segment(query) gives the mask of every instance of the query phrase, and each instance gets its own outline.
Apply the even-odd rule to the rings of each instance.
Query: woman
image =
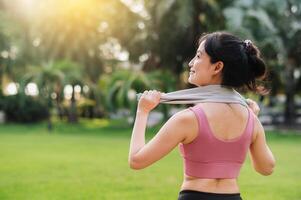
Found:
[[[270,175],[275,165],[275,160],[272,153],[266,143],[264,130],[256,115],[258,111],[257,103],[251,101],[251,109],[238,104],[230,103],[200,103],[179,112],[172,116],[163,126],[152,140],[145,144],[145,130],[149,112],[157,106],[160,100],[161,93],[154,90],[144,92],[138,103],[137,112],[130,145],[129,164],[132,169],[142,169],[159,160],[179,145],[184,162],[184,178],[179,195],[179,200],[192,200],[197,199],[216,200],[223,199],[232,200],[241,199],[239,188],[237,182],[238,174],[249,149],[254,170],[263,175]],[[221,32],[216,32],[201,36],[195,57],[189,63],[190,70],[189,83],[199,86],[216,85],[233,88],[248,87],[251,91],[260,92],[255,80],[263,77],[266,71],[266,67],[256,46],[249,40],[243,41],[229,33]]]

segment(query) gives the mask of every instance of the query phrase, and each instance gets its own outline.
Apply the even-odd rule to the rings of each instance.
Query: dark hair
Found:
[[[266,74],[266,66],[263,60],[260,55],[260,52],[256,46],[249,40],[244,41],[237,37],[229,33],[225,32],[212,32],[214,33],[206,34],[202,35],[199,40],[199,44],[204,41],[204,49],[209,56],[211,63],[222,61],[224,65],[222,72],[222,81],[221,85],[228,86],[236,88],[240,88],[245,86],[252,91],[262,94],[267,92],[264,86],[259,84],[258,80],[264,81]]]

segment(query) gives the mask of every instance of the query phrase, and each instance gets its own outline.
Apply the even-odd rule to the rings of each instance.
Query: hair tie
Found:
[[[247,40],[243,40],[245,41],[243,42],[246,53],[249,53],[247,54],[251,53],[252,49],[252,41],[248,39]]]
[[[251,46],[252,45],[252,41],[248,39],[246,40],[244,40],[245,47],[247,48]]]

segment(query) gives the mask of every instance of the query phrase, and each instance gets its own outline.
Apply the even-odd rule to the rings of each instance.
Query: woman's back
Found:
[[[194,112],[190,109],[186,109],[183,113],[191,116],[191,128],[187,134],[189,135],[188,139],[182,143],[187,146],[192,143],[196,146],[196,140],[206,140],[206,137],[197,137],[201,134],[212,134],[213,141],[221,142],[227,145],[232,145],[235,149],[235,145],[242,145],[233,143],[235,142],[239,142],[238,139],[244,139],[242,137],[245,132],[250,117],[254,117],[252,113],[249,113],[247,108],[238,104],[210,103],[202,103],[193,107]],[[184,180],[181,189],[184,190],[193,190],[217,193],[237,193],[239,190],[236,179],[231,174],[225,175],[225,177],[230,176],[231,178],[207,178],[205,175],[201,178],[188,175],[184,173]],[[206,152],[204,148],[199,152],[195,151],[194,153],[199,155],[202,159],[202,154],[210,160],[210,152]],[[226,170],[227,166],[232,163],[225,163],[225,165],[220,167],[224,168],[225,172],[229,172],[232,170]],[[214,175],[217,171],[213,171],[214,165],[209,167],[209,169]],[[237,174],[239,169],[233,169],[232,171]],[[254,136],[252,127],[252,133],[245,133]],[[215,156],[219,156],[219,152],[215,152]],[[204,145],[207,141],[201,141],[205,143],[198,145]],[[217,147],[212,147],[211,152]],[[209,177],[209,173],[205,172],[205,174]],[[219,176],[223,177],[223,171]],[[190,168],[188,162],[186,167]],[[209,162],[204,160],[200,162]],[[213,153],[211,157],[215,157]],[[190,151],[188,146],[187,151]],[[237,152],[237,153],[244,154],[244,153]],[[254,126],[252,122],[251,126]],[[194,149],[197,147],[191,147]],[[201,167],[198,167],[201,171]],[[203,169],[204,172],[207,169]],[[243,163],[244,158],[242,160]]]
[[[217,139],[224,140],[222,141],[232,140],[239,137],[243,132],[246,127],[247,122],[249,114],[247,108],[239,104],[235,104],[213,103],[203,103],[196,105],[201,107],[205,114],[211,131]],[[198,130],[194,129],[193,131],[191,140],[193,140],[198,134]],[[198,127],[197,119],[193,114],[195,124],[194,128]]]

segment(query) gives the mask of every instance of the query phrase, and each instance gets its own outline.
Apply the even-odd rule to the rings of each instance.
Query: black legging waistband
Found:
[[[214,193],[198,191],[190,190],[183,190],[181,191],[180,191],[178,200],[203,200],[201,199],[208,200],[241,200],[240,193]]]

